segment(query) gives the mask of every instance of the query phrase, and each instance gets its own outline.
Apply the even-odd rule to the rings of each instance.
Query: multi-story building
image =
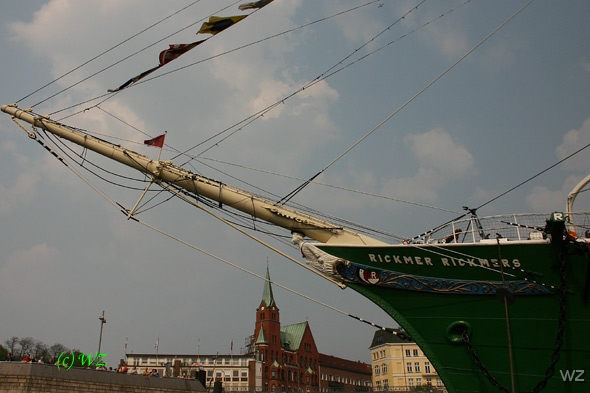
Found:
[[[319,353],[320,371],[320,392],[350,392],[354,391],[361,392],[370,392],[372,384],[372,372],[371,365],[358,361],[353,361]]]
[[[127,363],[130,372],[136,372],[140,374],[145,371],[150,372],[155,369],[159,376],[177,377],[195,379],[199,370],[204,370],[206,377],[205,384],[210,389],[216,381],[222,382],[226,391],[248,391],[261,390],[260,378],[256,377],[261,375],[261,362],[256,360],[253,355],[200,355],[156,354],[127,354]]]
[[[411,390],[421,386],[429,386],[436,389],[444,389],[442,381],[434,368],[416,343],[412,341],[401,340],[397,335],[387,331],[381,330],[375,332],[373,340],[370,347],[373,372],[373,387],[375,391],[394,390]]]
[[[358,391],[369,390],[371,386],[371,366],[365,363],[319,354],[308,321],[281,327],[279,309],[274,298],[268,268],[262,298],[256,311],[255,333],[247,338],[245,352],[239,355],[211,355],[127,354],[127,364],[130,369],[136,368],[138,373],[155,369],[163,376],[195,378],[198,370],[205,370],[207,387],[213,386],[215,382],[222,382],[225,391],[289,392],[344,391]]]

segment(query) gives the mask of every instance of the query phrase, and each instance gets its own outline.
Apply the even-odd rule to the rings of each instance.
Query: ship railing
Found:
[[[411,243],[443,244],[450,243],[491,243],[513,241],[547,240],[544,232],[546,221],[550,218],[550,214],[531,213],[529,214],[517,214],[490,216],[485,217],[473,216],[450,222],[429,232],[415,239]],[[590,242],[590,212],[572,213],[569,219],[569,225],[571,234]]]

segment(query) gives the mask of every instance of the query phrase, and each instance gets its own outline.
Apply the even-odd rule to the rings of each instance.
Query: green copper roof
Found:
[[[282,344],[285,349],[293,350],[297,350],[299,348],[308,323],[306,322],[301,323],[283,326],[281,328],[281,340]]]
[[[269,268],[267,264],[267,266],[266,279],[263,291],[262,299],[265,303],[267,308],[274,304],[274,298],[271,285],[270,279]]]
[[[256,341],[256,344],[268,344],[268,343],[265,337],[264,330],[261,328],[259,332],[259,334]]]

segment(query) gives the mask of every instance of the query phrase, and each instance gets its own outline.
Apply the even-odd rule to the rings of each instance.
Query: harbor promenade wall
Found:
[[[0,393],[112,393],[173,393],[202,392],[206,391],[201,383],[196,380],[151,377],[87,369],[59,369],[53,365],[13,362],[0,362]]]

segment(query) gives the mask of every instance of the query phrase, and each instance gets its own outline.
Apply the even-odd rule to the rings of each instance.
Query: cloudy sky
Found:
[[[277,0],[151,75],[157,77],[109,98],[80,105],[157,64],[157,54],[169,44],[193,42],[210,36],[195,35],[205,17],[242,14],[233,1],[63,0],[0,1],[1,104],[16,102],[155,158],[159,150],[143,146],[143,140],[168,131],[163,157],[180,165],[190,161],[174,151],[187,151],[197,157],[185,166],[197,173],[280,198],[330,163],[409,100],[523,6],[526,1],[427,1]],[[188,246],[127,219],[102,196],[30,139],[3,113],[0,119],[0,247],[0,339],[31,336],[48,344],[59,343],[88,352],[97,350],[102,310],[107,310],[102,349],[113,364],[123,357],[126,339],[129,352],[152,352],[159,336],[159,353],[229,353],[232,339],[236,354],[254,329],[254,314],[262,296],[263,277],[268,263],[284,325],[308,320],[321,353],[370,362],[368,347],[375,329],[345,315],[353,314],[383,326],[397,326],[383,311],[351,290],[339,288],[184,203],[158,194],[137,217],[193,246]],[[479,214],[562,211],[569,190],[589,172],[590,152],[585,150],[498,200],[489,201],[590,143],[590,6],[583,0],[556,2],[537,0],[326,171],[294,198],[294,202],[400,236],[411,237],[456,216],[464,206],[481,207]],[[101,193],[130,209],[141,191],[118,187],[82,171]],[[278,232],[285,236],[282,242],[258,235],[297,259],[300,252],[289,245],[287,232]],[[241,128],[230,128],[267,106],[284,101],[274,109]],[[87,161],[136,178],[140,177],[88,154]],[[291,97],[301,86],[352,63],[347,67]],[[590,199],[584,193],[576,206],[587,211]],[[57,81],[37,93],[30,94],[59,77]]]

